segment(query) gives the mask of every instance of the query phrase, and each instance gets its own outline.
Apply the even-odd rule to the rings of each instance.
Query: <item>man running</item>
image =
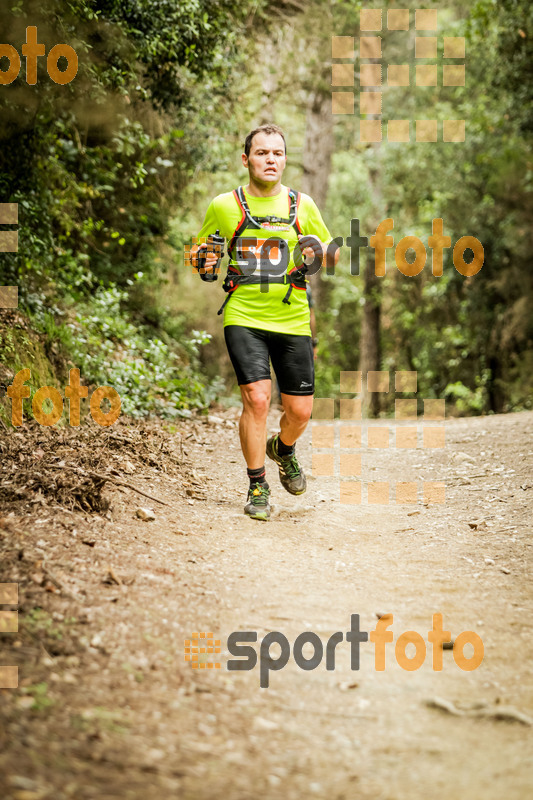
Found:
[[[242,396],[243,408],[239,426],[240,439],[249,479],[248,497],[244,513],[255,519],[266,520],[270,517],[269,490],[264,464],[265,452],[278,466],[281,483],[290,494],[299,495],[306,491],[306,477],[295,455],[295,443],[304,431],[311,416],[314,388],[314,359],[310,325],[310,309],[306,294],[305,266],[300,255],[321,261],[331,237],[313,200],[282,185],[281,178],[286,165],[285,135],[277,125],[267,124],[253,130],[246,137],[242,162],[249,173],[249,185],[215,197],[209,205],[199,237],[206,237],[218,231],[227,240],[230,259],[224,288],[228,293],[224,307],[224,332],[227,349],[235,371]],[[270,359],[279,383],[283,410],[280,422],[280,432],[266,441],[266,426],[271,394]],[[205,272],[212,271],[218,259],[214,252],[205,255]],[[300,237],[316,236],[313,248],[305,238],[300,249],[298,245]],[[196,250],[208,247],[203,244],[192,248],[193,263]],[[297,264],[293,263],[295,245]]]

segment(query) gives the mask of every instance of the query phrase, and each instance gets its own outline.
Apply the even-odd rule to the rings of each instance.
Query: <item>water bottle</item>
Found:
[[[207,247],[202,249],[197,252],[198,262],[198,271],[202,280],[208,282],[212,282],[217,280],[221,261],[224,256],[224,247],[225,241],[224,237],[220,236],[220,231],[217,229],[216,233],[208,236],[206,241]],[[219,257],[211,272],[200,271],[205,267],[206,257],[208,252],[213,252]]]

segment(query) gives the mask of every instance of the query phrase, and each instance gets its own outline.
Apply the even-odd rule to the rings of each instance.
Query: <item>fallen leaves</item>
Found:
[[[19,430],[8,430],[0,441],[0,494],[2,506],[14,508],[20,511],[31,506],[47,506],[52,501],[55,507],[61,507],[71,511],[106,513],[110,506],[110,500],[104,493],[107,483],[116,483],[143,494],[141,490],[121,480],[122,476],[140,474],[141,466],[155,468],[171,475],[177,475],[181,480],[187,473],[188,465],[184,463],[180,433],[170,435],[154,422],[143,421],[132,424],[124,420],[109,428],[89,424],[80,428],[62,427],[45,428],[30,420]],[[149,498],[164,503],[159,498]]]
[[[487,529],[488,525],[486,520],[478,520],[480,521],[467,522],[468,526],[473,530],[482,530]]]
[[[122,585],[122,581],[115,571],[111,566],[107,565],[107,571],[102,583],[107,584],[111,584]]]

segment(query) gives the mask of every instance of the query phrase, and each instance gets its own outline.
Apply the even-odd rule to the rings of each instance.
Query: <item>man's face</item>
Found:
[[[272,134],[258,133],[253,137],[249,157],[243,154],[242,158],[244,166],[248,168],[251,178],[260,185],[274,184],[280,180],[286,164],[285,146],[282,136],[276,133]]]

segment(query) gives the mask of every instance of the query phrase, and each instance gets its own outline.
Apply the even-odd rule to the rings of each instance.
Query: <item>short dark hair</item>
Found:
[[[280,127],[272,123],[268,123],[260,126],[251,131],[246,137],[244,147],[244,152],[246,156],[249,156],[253,137],[258,133],[271,134],[278,134],[283,138],[285,149],[285,155],[287,151],[286,143],[284,133]]]

